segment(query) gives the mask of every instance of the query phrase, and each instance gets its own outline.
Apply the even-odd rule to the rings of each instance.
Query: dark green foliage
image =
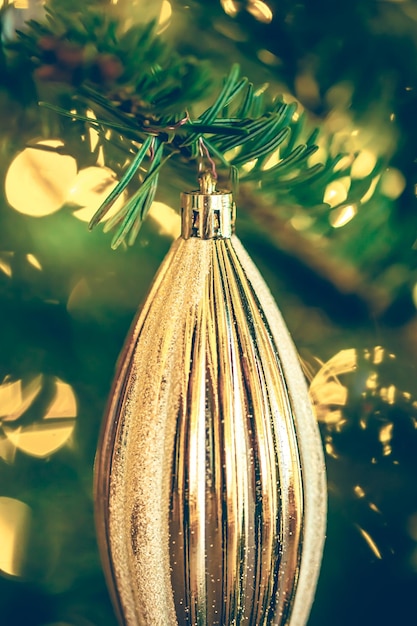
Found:
[[[106,153],[110,146],[119,146],[128,156],[127,169],[122,173],[120,183],[99,209],[92,221],[92,227],[103,218],[119,195],[132,183],[136,187],[126,205],[111,219],[106,228],[115,228],[114,248],[124,241],[132,244],[157,191],[159,173],[165,161],[175,155],[183,161],[194,161],[196,170],[211,169],[216,178],[218,169],[226,169],[237,183],[237,178],[290,189],[313,178],[326,167],[319,164],[309,166],[309,158],[315,151],[316,132],[305,133],[303,119],[295,116],[297,105],[272,96],[266,87],[257,88],[246,78],[241,78],[239,67],[234,65],[213,103],[199,114],[193,112],[210,89],[210,68],[191,57],[177,55],[156,33],[155,23],[132,26],[126,30],[122,21],[98,0],[91,0],[81,5],[52,0],[46,6],[46,16],[43,22],[30,21],[16,43],[10,47],[15,65],[28,63],[42,94],[46,95],[43,105],[81,124],[95,127],[100,132],[100,144]],[[268,161],[275,152],[275,165],[268,167]],[[97,118],[91,120],[91,110]]]

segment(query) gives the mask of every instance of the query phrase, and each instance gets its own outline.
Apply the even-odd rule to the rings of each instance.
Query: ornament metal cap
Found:
[[[182,238],[187,239],[194,237],[202,239],[229,239],[234,232],[235,216],[235,205],[232,194],[227,191],[217,191],[215,181],[211,173],[205,173],[200,178],[200,189],[194,191],[181,194]]]

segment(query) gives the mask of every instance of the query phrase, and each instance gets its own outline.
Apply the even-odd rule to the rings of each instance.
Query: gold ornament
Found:
[[[128,626],[228,626],[305,625],[315,593],[325,533],[326,503],[325,472],[321,442],[294,346],[269,290],[234,233],[234,204],[230,193],[216,191],[209,177],[203,177],[200,191],[182,195],[182,236],[173,244],[155,280],[148,297],[131,330],[119,365],[102,434],[96,473],[97,521],[103,561],[121,624]]]

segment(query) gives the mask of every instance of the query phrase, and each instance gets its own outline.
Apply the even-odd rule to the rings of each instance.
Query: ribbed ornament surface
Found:
[[[114,386],[97,465],[97,513],[102,552],[121,622],[129,626],[250,626],[282,625],[301,626],[306,623],[315,589],[323,545],[326,501],[325,478],[321,444],[294,348],[266,285],[236,238],[226,239],[179,239],[172,248],[130,333]]]

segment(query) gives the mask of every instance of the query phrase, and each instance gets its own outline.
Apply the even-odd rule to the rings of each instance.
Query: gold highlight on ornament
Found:
[[[182,195],[182,235],[172,246],[127,339],[111,395],[96,464],[97,523],[102,557],[120,623],[129,626],[268,626],[301,626],[306,623],[314,596],[324,541],[326,510],[325,472],[321,442],[295,349],[275,303],[259,273],[233,232],[235,207],[231,193],[216,191],[210,176],[204,176],[199,191]]]

